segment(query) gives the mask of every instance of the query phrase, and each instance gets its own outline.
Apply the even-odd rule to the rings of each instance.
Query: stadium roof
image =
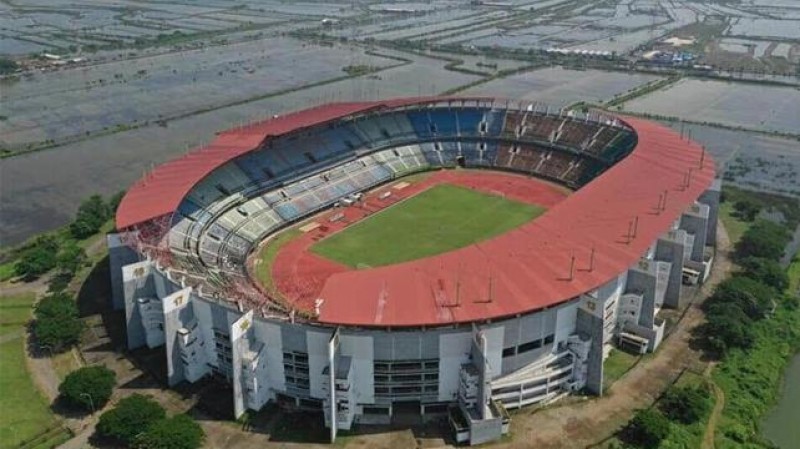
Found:
[[[174,212],[191,189],[216,168],[235,158],[258,148],[266,139],[338,119],[352,114],[385,108],[399,107],[407,105],[453,100],[468,101],[493,100],[486,98],[438,97],[425,97],[421,98],[401,98],[383,101],[339,103],[328,104],[292,113],[220,133],[210,144],[157,167],[137,182],[129,189],[121,202],[116,215],[116,227],[121,230],[126,229]]]
[[[408,326],[439,325],[507,317],[556,305],[598,288],[633,266],[655,241],[667,232],[684,211],[711,185],[715,172],[713,161],[698,144],[684,140],[673,130],[651,122],[631,118],[624,120],[638,133],[638,144],[632,153],[603,174],[533,221],[491,240],[432,257],[384,267],[338,273],[328,278],[322,290],[319,320],[324,323],[366,326]],[[634,238],[627,237],[634,221],[638,221]],[[665,191],[667,199],[662,211],[657,209]],[[574,266],[572,278],[569,271],[574,256]],[[594,263],[590,270],[593,249]]]
[[[429,258],[383,267],[339,273],[327,279],[321,293],[319,322],[365,326],[407,326],[440,325],[505,317],[553,306],[599,287],[634,265],[646,251],[712,183],[715,173],[713,161],[698,144],[684,140],[669,128],[644,120],[628,118],[624,121],[638,133],[638,144],[632,153],[597,178],[533,221],[493,239]],[[487,98],[453,98],[431,97],[372,102],[329,104],[221,133],[209,146],[162,165],[132,186],[120,204],[116,217],[117,229],[125,229],[173,213],[191,188],[219,166],[258,147],[265,139],[369,110],[452,100],[492,100]],[[626,237],[634,221],[638,222],[634,238]],[[665,191],[667,198],[662,211],[657,209]],[[570,266],[574,258],[575,269],[570,279]],[[589,270],[593,250],[595,263]]]

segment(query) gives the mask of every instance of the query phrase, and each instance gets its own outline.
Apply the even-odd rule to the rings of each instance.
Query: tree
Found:
[[[656,447],[669,435],[670,425],[666,417],[657,410],[649,409],[637,411],[633,418],[628,424],[623,432],[623,438],[629,443],[636,446],[644,448],[652,448]]]
[[[26,280],[31,280],[46,273],[55,267],[57,263],[56,255],[58,251],[59,245],[55,237],[48,235],[44,235],[36,238],[29,248],[23,250],[21,255],[15,266],[15,272]]]
[[[78,270],[86,261],[87,257],[85,251],[73,241],[70,241],[61,248],[56,258],[56,265],[62,272],[74,275]]]
[[[752,278],[779,291],[785,290],[789,285],[789,278],[787,272],[777,261],[768,259],[753,257],[749,257],[742,260],[740,263],[747,276]]]
[[[777,294],[777,291],[768,285],[746,276],[734,276],[724,281],[717,286],[712,296],[706,303],[706,311],[718,304],[730,304],[738,306],[750,319],[761,319],[772,306],[772,301]]]
[[[751,222],[756,218],[761,209],[761,205],[759,202],[749,198],[745,198],[734,203],[734,208],[738,217],[744,221]]]
[[[83,330],[83,323],[80,319],[76,303],[68,294],[61,292],[44,297],[37,305],[35,309],[35,319],[33,327],[34,335],[38,344],[43,347],[47,346],[53,351],[59,351],[74,344],[78,343]]]
[[[111,212],[108,206],[100,195],[93,195],[80,205],[75,219],[69,226],[71,234],[78,239],[84,239],[98,232],[101,226],[110,218]]]
[[[146,431],[155,423],[166,418],[165,410],[152,398],[138,394],[134,394],[121,400],[114,408],[102,414],[97,425],[97,431],[100,435],[114,439],[126,445],[130,445],[136,436]]]
[[[708,409],[707,391],[699,387],[671,387],[665,394],[659,404],[659,408],[670,420],[677,421],[683,424],[691,424],[700,420]]]
[[[124,191],[120,191],[110,197],[108,202],[108,206],[110,210],[111,214],[115,214],[126,192]]]
[[[765,220],[757,220],[754,225],[749,228],[742,237],[736,247],[736,255],[739,260],[751,257],[765,258],[772,260],[779,260],[783,253],[785,247],[791,239],[789,232],[784,226]]]
[[[724,353],[733,348],[737,348],[746,349],[752,346],[754,339],[754,332],[752,328],[752,321],[738,306],[731,304],[716,304],[707,314],[707,322],[703,327],[703,332],[711,348],[720,353]]]
[[[93,412],[103,407],[111,397],[112,391],[116,381],[115,373],[109,369],[103,366],[88,366],[69,373],[59,387],[59,392],[69,405],[88,411]]]
[[[137,436],[134,440],[133,447],[137,449],[195,449],[200,447],[205,437],[203,430],[192,418],[185,414],[181,414],[168,419],[162,420],[155,423],[143,433]]]

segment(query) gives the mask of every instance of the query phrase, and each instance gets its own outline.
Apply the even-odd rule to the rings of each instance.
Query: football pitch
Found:
[[[449,251],[485,240],[508,231],[533,219],[545,211],[543,207],[521,203],[459,186],[444,184],[435,186],[421,193],[323,240],[311,247],[311,251],[319,255],[355,268],[375,267],[413,260]]]

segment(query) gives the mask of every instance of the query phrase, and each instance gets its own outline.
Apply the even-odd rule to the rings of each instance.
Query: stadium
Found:
[[[712,264],[720,189],[713,162],[702,147],[667,127],[637,118],[569,112],[538,104],[489,98],[433,97],[327,104],[219,133],[212,143],[153,169],[129,189],[116,212],[117,233],[109,237],[114,306],[125,310],[128,348],[164,348],[169,385],[215,377],[231,385],[235,416],[275,403],[290,408],[321,411],[332,436],[355,425],[388,424],[397,416],[446,417],[456,441],[477,444],[497,439],[509,429],[508,409],[553,402],[575,391],[603,394],[603,363],[613,344],[641,354],[657,349],[667,327],[660,310],[679,307],[686,290],[704,281]]]

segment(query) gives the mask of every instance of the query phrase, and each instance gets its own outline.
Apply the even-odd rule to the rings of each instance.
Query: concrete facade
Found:
[[[111,258],[112,280],[117,283],[126,317],[128,348],[164,346],[169,386],[198,380],[209,375],[224,379],[233,386],[235,416],[239,416],[249,409],[256,410],[277,399],[293,401],[297,407],[323,410],[333,439],[339,429],[350,429],[356,424],[388,423],[401,405],[415,404],[418,414],[456,412],[461,418],[451,421],[457,434],[474,444],[494,440],[507,430],[508,418],[504,409],[551,402],[573,391],[584,390],[600,396],[603,392],[603,363],[617,337],[641,342],[641,351],[655,351],[664,335],[664,322],[657,317],[661,307],[676,307],[680,301],[683,261],[703,258],[713,205],[697,203],[684,213],[676,227],[660,237],[633,267],[598,288],[557,306],[501,320],[464,325],[400,330],[333,327],[261,316],[253,310],[241,312],[235,304],[201,296],[200,292],[177,281],[173,274],[148,259],[131,263],[118,239],[110,238],[115,256]]]

